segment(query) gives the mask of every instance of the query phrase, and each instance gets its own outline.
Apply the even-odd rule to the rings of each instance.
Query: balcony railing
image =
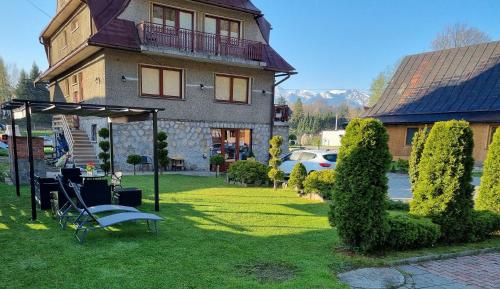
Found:
[[[277,122],[288,122],[290,115],[290,110],[288,106],[289,105],[275,105],[274,108],[274,121]]]
[[[175,49],[180,51],[204,53],[212,55],[242,58],[248,60],[263,61],[263,49],[265,44],[260,42],[224,36],[186,29],[180,29],[175,27],[147,22],[142,22],[137,25],[142,44],[155,47],[166,47]]]

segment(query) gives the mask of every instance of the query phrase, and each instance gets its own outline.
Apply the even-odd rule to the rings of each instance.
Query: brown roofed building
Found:
[[[380,119],[386,126],[390,135],[389,148],[394,158],[406,159],[410,153],[413,134],[420,128],[426,125],[431,126],[434,122],[455,119],[463,119],[470,122],[474,133],[474,141],[475,145],[473,155],[477,164],[481,164],[484,160],[494,132],[500,125],[500,41],[464,47],[424,53],[405,57],[378,102],[365,113],[365,117],[374,117]]]
[[[52,100],[60,101],[95,103],[99,104],[155,107],[166,109],[159,113],[159,129],[168,133],[170,156],[183,161],[184,168],[208,171],[210,154],[222,153],[226,158],[228,163],[248,157],[252,152],[259,161],[267,161],[268,138],[273,134],[282,134],[287,140],[288,124],[274,121],[274,86],[276,77],[293,75],[295,70],[269,44],[271,26],[259,9],[247,0],[58,0],[57,13],[39,37],[45,48],[50,66],[41,76],[42,80],[49,81]],[[152,155],[150,121],[131,125],[115,127],[115,160],[118,168],[131,169],[125,162],[129,154]],[[103,120],[91,118],[70,119],[58,118],[57,122],[67,133],[78,135],[70,140],[75,142],[82,141],[81,131],[85,133],[96,148],[92,152],[86,147],[79,155],[94,155],[98,152],[96,130],[107,125]],[[69,143],[76,148],[86,145]]]

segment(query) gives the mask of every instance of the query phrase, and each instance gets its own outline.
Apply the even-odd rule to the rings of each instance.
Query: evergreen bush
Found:
[[[479,190],[479,194],[476,200],[476,208],[480,210],[488,210],[500,214],[500,129],[497,129],[493,137],[493,142],[489,145],[487,157],[484,163],[483,173]]]
[[[433,223],[430,219],[424,218],[416,218],[403,214],[397,214],[395,215],[390,215],[388,219],[389,229],[386,240],[386,247],[399,250],[413,249],[434,246],[441,236],[440,226]]]
[[[245,184],[262,185],[268,183],[268,179],[267,174],[268,169],[267,166],[259,162],[252,160],[241,160],[237,161],[230,166],[228,170],[227,175],[228,180]]]
[[[404,211],[409,211],[410,209],[409,203],[404,202],[399,200],[393,200],[388,198],[386,202],[386,208],[387,210]]]
[[[110,153],[108,153],[110,149],[110,142],[108,141],[109,135],[109,130],[106,128],[101,128],[98,132],[99,137],[103,139],[103,140],[99,142],[99,146],[101,150],[101,151],[98,155],[98,156],[101,161],[100,168],[106,173],[104,174],[108,174],[111,165],[109,159],[110,161]]]
[[[424,129],[421,129],[414,134],[412,141],[412,146],[411,153],[409,159],[409,177],[412,190],[413,191],[416,182],[418,178],[418,165],[420,161],[421,157],[428,134],[428,130],[426,126]]]
[[[280,136],[274,136],[270,141],[270,146],[269,153],[271,157],[269,161],[269,165],[270,169],[268,173],[269,179],[273,180],[273,185],[274,189],[277,189],[278,183],[284,179],[284,175],[283,171],[281,171],[279,167],[282,162],[280,157],[282,152],[281,147],[284,139]]]
[[[352,249],[368,252],[384,246],[386,232],[388,231],[386,205],[388,187],[386,173],[389,168],[392,159],[388,147],[388,135],[382,123],[378,120],[369,119],[353,119],[346,128],[346,133],[342,140],[342,145],[339,152],[335,175],[335,179],[330,212],[330,221],[335,225],[340,236],[344,243]]]
[[[304,165],[303,164],[299,162],[293,168],[290,174],[290,176],[288,182],[288,186],[294,189],[299,192],[303,191],[304,187],[303,183],[307,175],[307,171]]]
[[[136,175],[136,165],[140,164],[142,159],[140,155],[132,154],[133,155],[129,155],[127,159],[127,163],[133,165],[134,171],[134,175]]]
[[[166,171],[169,163],[168,152],[167,145],[168,147],[167,138],[167,134],[164,132],[160,132],[157,134],[158,154],[158,158],[159,164],[164,171]]]
[[[471,216],[473,204],[472,195],[474,189],[471,183],[472,179],[473,157],[472,159],[473,139],[472,130],[466,121],[453,120],[445,122],[438,122],[434,124],[427,138],[418,167],[418,176],[413,194],[413,199],[410,205],[410,212],[415,215],[429,217],[437,224],[441,226],[443,241],[448,242],[466,241],[469,237],[468,232],[471,225]]]
[[[481,241],[490,237],[496,232],[500,231],[500,215],[496,213],[489,211],[473,211],[472,216],[472,224],[469,232],[471,236],[469,241]]]
[[[309,174],[305,179],[303,183],[304,189],[304,193],[315,193],[321,195],[325,199],[332,199],[332,192],[335,180],[335,170],[324,170],[322,171],[314,171]]]

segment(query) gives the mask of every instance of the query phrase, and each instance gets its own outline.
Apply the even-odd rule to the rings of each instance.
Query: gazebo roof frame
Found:
[[[1,109],[11,111],[11,117],[15,173],[16,196],[20,196],[20,188],[16,138],[15,125],[15,118],[26,118],[29,167],[31,194],[32,220],[36,220],[37,216],[34,178],[35,174],[32,142],[31,113],[48,114],[75,115],[86,117],[106,117],[110,119],[109,123],[110,141],[110,151],[111,173],[114,174],[113,137],[113,122],[124,123],[149,120],[152,114],[153,130],[153,155],[154,179],[155,211],[159,211],[159,177],[158,172],[159,168],[158,159],[157,134],[158,130],[157,117],[158,112],[165,110],[160,108],[137,107],[129,106],[103,105],[95,104],[42,101],[21,99],[15,99],[1,104]],[[16,112],[24,112],[22,117],[15,117]]]

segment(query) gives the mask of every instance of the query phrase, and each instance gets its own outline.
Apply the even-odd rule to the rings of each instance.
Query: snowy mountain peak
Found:
[[[290,106],[298,100],[299,96],[304,104],[311,104],[317,102],[322,102],[329,106],[337,106],[344,103],[351,107],[360,108],[364,106],[369,98],[368,94],[356,89],[335,89],[319,91],[307,90],[289,90],[278,87],[276,91],[276,98],[284,97]]]

